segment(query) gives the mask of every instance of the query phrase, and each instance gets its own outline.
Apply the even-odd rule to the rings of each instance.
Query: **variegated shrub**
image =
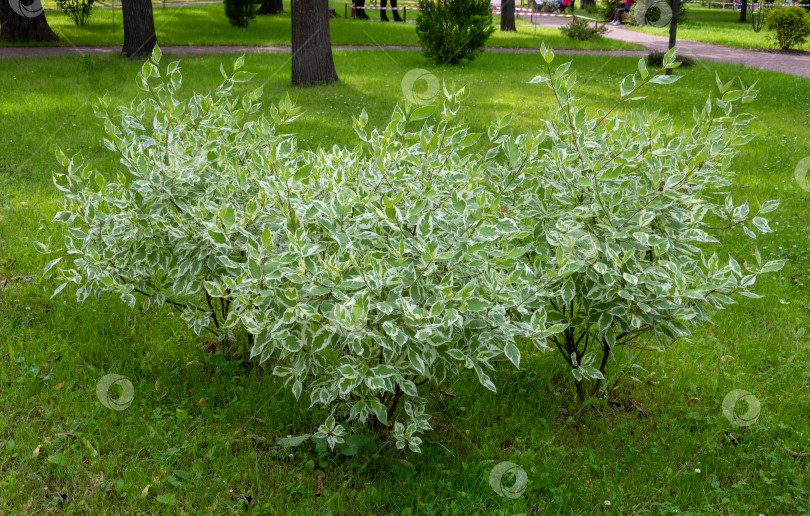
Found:
[[[732,93],[721,83],[722,97],[696,113],[695,127],[682,132],[664,117],[645,111],[588,115],[572,98],[573,77],[564,65],[533,81],[550,85],[561,108],[537,133],[505,135],[508,118],[492,124],[486,134],[475,134],[456,119],[467,89],[444,93],[442,106],[396,107],[386,128],[369,130],[364,112],[353,121],[359,144],[353,148],[299,149],[282,128],[299,115],[288,99],[262,110],[259,90],[237,97],[232,86],[250,78],[238,62],[214,95],[179,96],[181,77],[176,62],[161,70],[157,49],[139,76],[146,98],[116,109],[103,100],[98,111],[106,126],[105,146],[120,155],[123,171],[112,181],[72,159],[60,156],[67,170],[54,176],[55,185],[65,192],[65,208],[54,219],[68,225],[64,248],[72,263],[55,269],[60,257],[47,265],[66,284],[75,282],[79,301],[103,292],[114,293],[131,306],[171,304],[198,334],[204,331],[223,339],[250,338],[252,355],[271,365],[297,398],[304,395],[330,413],[315,435],[335,447],[358,425],[371,422],[388,427],[397,447],[419,451],[421,433],[430,428],[425,392],[470,369],[484,387],[495,391],[492,361],[504,357],[518,368],[522,343],[562,351],[583,394],[587,379],[602,377],[613,347],[628,344],[647,331],[667,344],[707,318],[707,309],[728,303],[733,292],[747,293],[757,275],[780,264],[758,265],[746,273],[733,258],[721,266],[718,256],[704,257],[700,245],[715,242],[707,230],[751,221],[760,232],[769,230],[762,217],[751,218],[748,206],[715,200],[730,183],[728,163],[749,119],[736,113],[736,106],[754,97],[750,89]],[[665,75],[650,75],[640,63],[639,79],[628,78],[622,85],[622,102],[644,82],[667,83]],[[775,209],[776,203],[766,203],[759,212]]]
[[[429,428],[424,391],[469,368],[486,388],[496,390],[488,374],[492,360],[505,355],[517,367],[521,358],[515,340],[543,334],[542,316],[532,317],[524,303],[533,280],[515,272],[526,247],[508,244],[528,236],[504,210],[504,196],[521,186],[527,156],[493,125],[487,158],[470,150],[482,137],[454,121],[466,90],[447,92],[435,126],[425,122],[437,108],[396,108],[385,129],[368,131],[364,112],[354,122],[361,144],[351,149],[299,150],[293,137],[281,135],[280,128],[298,115],[287,100],[269,109],[269,120],[260,115],[258,90],[238,99],[232,92],[233,83],[248,79],[239,62],[214,95],[179,98],[180,73],[175,62],[161,71],[158,52],[144,65],[140,80],[147,97],[115,111],[103,101],[99,113],[105,120],[108,148],[120,155],[125,172],[110,182],[81,164],[62,157],[68,171],[55,175],[55,184],[65,192],[66,208],[55,217],[69,226],[65,249],[74,262],[58,272],[63,281],[79,284],[77,299],[112,291],[134,308],[140,294],[145,305],[171,303],[196,332],[208,331],[225,339],[250,334],[252,355],[269,362],[299,398],[305,391],[312,404],[325,406],[333,413],[317,434],[333,445],[342,441],[346,420],[391,425],[398,446],[419,450],[419,433]],[[527,320],[514,322],[509,314],[519,305]],[[494,163],[505,152],[509,163]]]
[[[750,291],[759,274],[780,270],[782,260],[762,264],[756,251],[747,266],[730,256],[726,259],[704,250],[737,226],[750,237],[771,231],[763,214],[776,209],[779,202],[769,200],[754,208],[747,203],[735,204],[728,192],[734,173],[730,163],[738,148],[753,140],[746,128],[753,117],[742,110],[756,97],[752,86],[734,90],[731,84],[717,81],[719,94],[694,111],[694,124],[683,128],[675,126],[669,117],[656,112],[618,109],[623,102],[639,100],[638,89],[647,84],[670,84],[679,77],[649,72],[641,59],[636,73],[622,81],[618,103],[608,111],[587,112],[574,96],[576,80],[566,64],[552,68],[553,52],[543,49],[547,71],[531,81],[549,86],[559,107],[535,138],[547,138],[548,144],[524,169],[530,177],[507,211],[532,237],[517,243],[533,247],[525,257],[530,266],[524,274],[543,289],[537,294],[544,300],[546,323],[554,325],[555,334],[540,345],[556,348],[572,370],[581,397],[597,390],[617,346],[665,348],[677,339],[688,337],[696,326],[708,321],[712,310],[733,302],[732,294],[759,297]],[[677,67],[673,50],[664,59],[665,68]]]

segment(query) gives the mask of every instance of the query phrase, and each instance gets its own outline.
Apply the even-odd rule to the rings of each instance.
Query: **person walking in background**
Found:
[[[397,5],[397,0],[391,0],[391,6],[393,9],[393,13],[392,11],[394,21],[399,22],[403,20],[399,15],[396,9]],[[380,4],[383,9],[381,9],[381,21],[389,21],[386,12],[385,8],[387,4],[387,0],[381,0]]]

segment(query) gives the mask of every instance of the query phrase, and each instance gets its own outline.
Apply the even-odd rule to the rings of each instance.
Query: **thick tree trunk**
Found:
[[[122,0],[121,7],[123,19],[124,44],[121,52],[131,59],[142,56],[150,55],[157,42],[155,31],[151,0]]]
[[[0,0],[0,41],[9,42],[23,42],[58,41],[59,39],[49,26],[44,14],[40,0]]]
[[[516,31],[515,16],[515,0],[503,0],[501,7],[501,16],[500,31]]]
[[[739,21],[742,22],[746,22],[747,14],[747,10],[748,4],[747,0],[742,0],[741,2],[740,17]]]
[[[262,4],[256,12],[256,14],[260,15],[267,14],[275,14],[279,13],[283,11],[283,5],[282,0],[263,0]]]
[[[292,39],[292,85],[325,83],[336,82],[338,78],[334,65],[331,46],[328,6],[328,0],[292,0],[291,5]]]

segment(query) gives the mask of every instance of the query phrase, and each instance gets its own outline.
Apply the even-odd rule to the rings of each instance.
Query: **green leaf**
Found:
[[[267,250],[271,248],[273,239],[272,234],[269,229],[264,229],[261,236],[261,240],[263,248]]]
[[[662,60],[665,68],[675,64],[675,60],[677,51],[677,47],[673,47],[667,51]]]
[[[209,235],[216,244],[224,245],[228,243],[227,238],[224,233],[212,230],[209,230],[208,233]]]
[[[481,311],[486,309],[491,305],[487,301],[477,298],[472,298],[467,300],[467,306],[470,311]]]
[[[341,251],[345,251],[352,247],[352,243],[348,236],[345,233],[339,232],[333,235],[333,237],[340,247]]]
[[[263,274],[263,270],[260,264],[255,260],[249,258],[248,265],[250,275],[253,279],[258,280],[262,278]]]
[[[646,79],[649,75],[649,71],[647,69],[645,61],[645,58],[641,58],[638,62],[638,67],[639,73],[642,79]]]
[[[388,421],[387,408],[380,401],[373,397],[370,401],[371,408],[377,418],[383,425],[388,426]]]
[[[762,206],[759,211],[760,214],[771,212],[777,209],[780,203],[778,200],[768,200],[762,204]]]
[[[300,381],[296,380],[293,385],[292,390],[293,394],[297,401],[299,399],[302,391],[302,384]]]
[[[599,331],[603,333],[610,327],[612,323],[613,317],[610,313],[604,311],[600,317],[598,323]]]
[[[242,71],[237,71],[232,78],[233,82],[237,83],[241,83],[250,81],[256,75],[250,72]]]
[[[511,342],[507,342],[504,348],[504,352],[508,359],[513,363],[516,368],[519,368],[521,355],[519,349]]]
[[[494,392],[498,392],[494,384],[486,373],[483,372],[483,370],[479,364],[475,363],[474,365],[474,369],[479,379],[479,382],[486,388]]]
[[[73,219],[73,213],[68,211],[61,211],[56,214],[52,220],[52,222],[60,222],[69,224]]]
[[[471,133],[466,135],[464,139],[457,145],[458,148],[463,149],[469,147],[473,145],[479,141],[483,133]]]
[[[679,80],[683,76],[673,75],[657,75],[652,77],[649,81],[652,84],[659,84],[666,85],[671,84]]]
[[[235,211],[232,207],[226,207],[221,213],[221,218],[222,216],[223,223],[227,229],[230,229],[234,224],[236,220]]]
[[[632,93],[635,88],[634,78],[631,74],[625,77],[620,86],[620,96],[624,97]]]
[[[763,273],[775,272],[780,271],[787,262],[787,260],[773,260],[775,261],[770,261],[765,264],[762,268],[760,272]]]
[[[431,105],[425,105],[417,108],[411,113],[410,118],[411,121],[417,121],[425,119],[431,116],[435,110],[435,106]]]
[[[304,443],[310,439],[311,435],[309,434],[304,434],[302,435],[293,437],[279,438],[276,439],[276,443],[281,446],[285,448],[289,448],[298,446]]]
[[[408,396],[414,397],[418,396],[418,391],[415,383],[409,380],[401,380],[399,383],[400,387],[404,394]]]
[[[48,247],[44,244],[38,241],[34,240],[32,240],[34,246],[37,251],[38,252],[42,254],[48,254],[51,252]]]
[[[52,269],[54,265],[55,265],[60,261],[62,260],[62,257],[59,257],[52,260],[47,264],[43,270],[43,277]]]
[[[566,305],[570,303],[574,298],[576,292],[576,288],[573,280],[569,279],[563,285],[560,293],[562,301],[562,304]]]
[[[399,375],[399,372],[397,368],[386,364],[382,364],[371,369],[371,374],[376,377],[386,378]]]

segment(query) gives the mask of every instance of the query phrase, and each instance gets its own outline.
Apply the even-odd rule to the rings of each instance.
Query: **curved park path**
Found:
[[[695,41],[679,39],[677,45],[679,54],[699,59],[736,63],[757,68],[776,71],[801,76],[810,77],[810,51],[791,53],[784,53],[773,51],[757,49],[740,49]],[[621,41],[643,45],[649,50],[666,51],[668,47],[668,37],[655,35],[631,30],[624,26],[614,26],[606,25],[607,29],[606,37]],[[546,26],[559,27],[567,24],[569,19],[552,17],[542,17],[534,20],[539,26]],[[521,16],[522,19],[528,20],[529,16]]]
[[[701,59],[737,63],[762,69],[777,71],[790,74],[810,77],[810,52],[794,53],[785,53],[774,51],[755,49],[739,49],[713,44],[688,40],[679,40],[677,44],[679,54]],[[651,50],[657,50],[666,51],[668,47],[668,38],[627,29],[623,27],[608,26],[607,37],[627,42],[640,44]]]
[[[789,54],[755,49],[738,49],[717,45],[680,39],[678,46],[680,54],[700,59],[736,63],[767,70],[771,70],[801,76],[810,77],[810,52],[794,53]],[[25,47],[0,47],[0,58],[14,58],[79,54],[115,53],[120,51],[120,46],[29,46]],[[166,45],[161,47],[164,52],[174,54],[197,54],[221,52],[290,52],[290,46],[262,46],[228,45],[194,46]],[[665,37],[630,30],[624,27],[608,26],[607,37],[618,40],[643,45],[649,50],[666,50],[668,41]],[[583,54],[613,56],[645,56],[647,51],[637,50],[576,50],[554,49],[557,54]],[[415,46],[384,45],[380,46],[348,45],[333,45],[333,49],[350,51],[355,50],[420,50]],[[568,22],[565,18],[541,17],[535,22],[541,26],[560,26]],[[524,48],[515,49],[511,48],[489,47],[487,51],[502,52],[538,52],[538,49]],[[190,5],[194,2],[183,2]]]

